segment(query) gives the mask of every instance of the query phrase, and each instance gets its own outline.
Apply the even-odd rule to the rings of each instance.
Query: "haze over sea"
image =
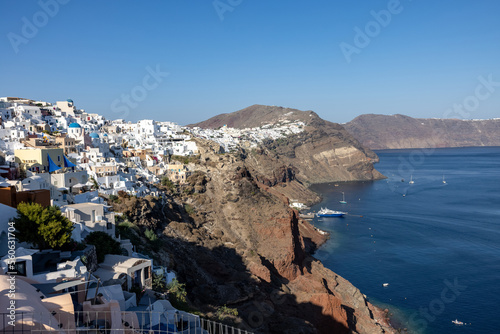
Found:
[[[500,333],[499,301],[500,293],[500,147],[475,148],[420,149],[377,151],[381,161],[375,167],[389,179],[379,181],[313,185],[312,189],[324,195],[323,202],[313,207],[317,211],[321,206],[349,212],[344,218],[314,218],[314,225],[331,233],[331,239],[317,251],[316,256],[329,268],[350,281],[376,305],[389,308],[395,320],[412,333]],[[463,327],[451,323],[455,319],[465,322]],[[348,204],[340,204],[343,190]],[[408,184],[412,174],[415,184]],[[383,283],[390,283],[384,288]]]

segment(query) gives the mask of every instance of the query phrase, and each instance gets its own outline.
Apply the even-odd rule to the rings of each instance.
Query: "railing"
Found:
[[[163,312],[135,311],[89,311],[67,312],[58,309],[57,311],[38,313],[31,313],[15,311],[10,313],[0,313],[0,333],[25,334],[23,333],[42,334],[57,332],[63,334],[205,334],[254,334],[245,330],[202,318],[186,312],[170,310]]]

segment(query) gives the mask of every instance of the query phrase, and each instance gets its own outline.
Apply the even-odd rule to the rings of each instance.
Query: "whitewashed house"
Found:
[[[113,238],[115,238],[115,219],[114,212],[108,210],[108,207],[103,204],[93,203],[82,203],[78,204],[74,204],[62,206],[60,212],[76,225],[72,236],[75,241],[81,242],[89,233],[98,231],[105,232]]]

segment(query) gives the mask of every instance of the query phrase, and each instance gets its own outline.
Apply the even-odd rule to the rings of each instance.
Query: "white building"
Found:
[[[90,233],[98,231],[105,232],[113,238],[115,238],[115,219],[114,212],[108,210],[107,206],[103,204],[93,203],[82,203],[78,204],[72,204],[61,207],[61,213],[74,223],[75,227],[72,233],[72,236],[75,241],[80,242]]]
[[[74,117],[75,115],[76,108],[75,107],[72,100],[68,100],[66,101],[58,101],[56,102],[56,106],[60,111],[65,113],[67,116],[71,116]]]
[[[72,257],[70,253],[61,253],[60,251],[46,250],[41,251],[34,249],[28,249],[21,247],[16,248],[15,267],[15,271],[20,275],[34,280],[40,283],[54,283],[61,279],[76,278],[83,277],[87,272],[87,268],[82,262],[79,257]],[[0,264],[5,273],[12,270],[7,270],[11,260],[8,254],[1,259]]]

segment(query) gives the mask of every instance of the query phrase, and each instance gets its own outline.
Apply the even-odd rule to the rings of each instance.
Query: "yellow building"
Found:
[[[170,180],[174,182],[185,183],[187,179],[191,174],[189,170],[186,165],[179,163],[174,163],[170,164],[167,164],[166,169],[166,173]]]
[[[49,171],[49,164],[47,156],[49,155],[54,163],[59,167],[63,167],[63,156],[64,152],[62,148],[38,148],[34,149],[21,149],[15,150],[15,161],[19,163],[23,169],[36,172]]]
[[[96,173],[98,177],[111,176],[116,175],[117,173],[117,168],[116,164],[112,163],[101,163],[94,165],[90,166],[91,170],[95,172]]]
[[[55,138],[57,144],[60,144],[61,148],[64,150],[64,154],[75,153],[76,153],[75,140],[74,138],[66,136],[67,135],[63,135]]]

